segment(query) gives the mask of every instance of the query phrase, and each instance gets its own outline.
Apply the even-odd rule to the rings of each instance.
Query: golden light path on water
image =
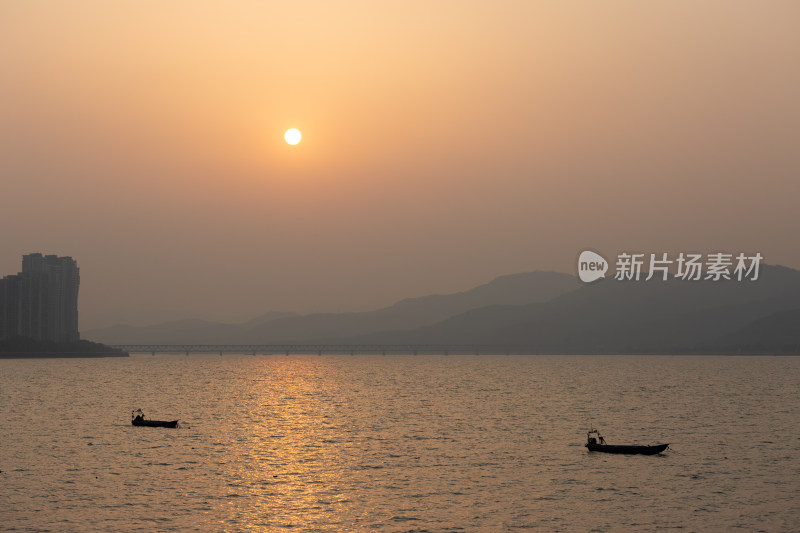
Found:
[[[276,369],[263,369],[262,374],[247,383],[242,391],[242,399],[247,401],[246,410],[249,414],[244,423],[236,426],[234,440],[242,445],[241,462],[233,470],[232,489],[246,488],[254,499],[269,499],[272,511],[269,521],[289,524],[302,531],[312,529],[312,524],[341,521],[336,503],[347,502],[347,497],[336,488],[344,458],[334,445],[340,442],[325,435],[332,430],[331,411],[337,404],[319,388],[320,384],[308,376],[312,362],[305,360],[294,360]],[[264,526],[265,510],[261,507],[252,505],[251,498],[237,498],[228,500],[230,512],[252,528],[259,530]]]

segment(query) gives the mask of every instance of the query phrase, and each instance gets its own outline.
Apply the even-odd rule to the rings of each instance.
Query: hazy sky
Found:
[[[760,251],[768,262],[800,268],[800,171],[800,3],[793,1],[422,2],[140,1],[136,2],[3,0],[0,11],[0,274],[17,273],[23,253],[38,252],[74,256],[81,269],[81,330],[124,320],[145,323],[179,317],[241,320],[270,310],[323,311],[371,309],[407,296],[463,290],[506,273],[544,269],[574,273],[577,254],[586,247],[611,255],[621,251]],[[303,142],[291,148],[282,139],[290,126],[303,131]]]

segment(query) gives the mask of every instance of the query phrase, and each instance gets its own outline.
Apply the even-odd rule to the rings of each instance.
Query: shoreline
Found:
[[[88,353],[84,352],[13,352],[9,353],[0,353],[0,359],[35,359],[58,358],[98,358],[121,357],[128,357],[131,355],[126,352],[121,353],[109,352]]]

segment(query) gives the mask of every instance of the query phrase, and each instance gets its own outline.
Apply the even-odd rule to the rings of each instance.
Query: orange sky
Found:
[[[22,254],[36,251],[74,256],[82,269],[81,329],[127,320],[142,323],[188,316],[234,321],[272,310],[368,310],[407,296],[462,290],[505,273],[547,268],[573,273],[578,252],[587,247],[612,255],[620,251],[760,251],[768,262],[800,268],[800,251],[796,244],[800,125],[800,4],[791,1],[645,2],[370,2],[72,2],[7,0],[0,5],[0,212],[0,274],[16,273]],[[303,142],[292,148],[282,138],[290,126],[303,131]]]

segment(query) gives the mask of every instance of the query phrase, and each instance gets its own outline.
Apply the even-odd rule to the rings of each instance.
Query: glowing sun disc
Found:
[[[287,143],[291,145],[295,145],[299,143],[301,139],[301,132],[295,128],[291,128],[285,132],[284,138]]]

